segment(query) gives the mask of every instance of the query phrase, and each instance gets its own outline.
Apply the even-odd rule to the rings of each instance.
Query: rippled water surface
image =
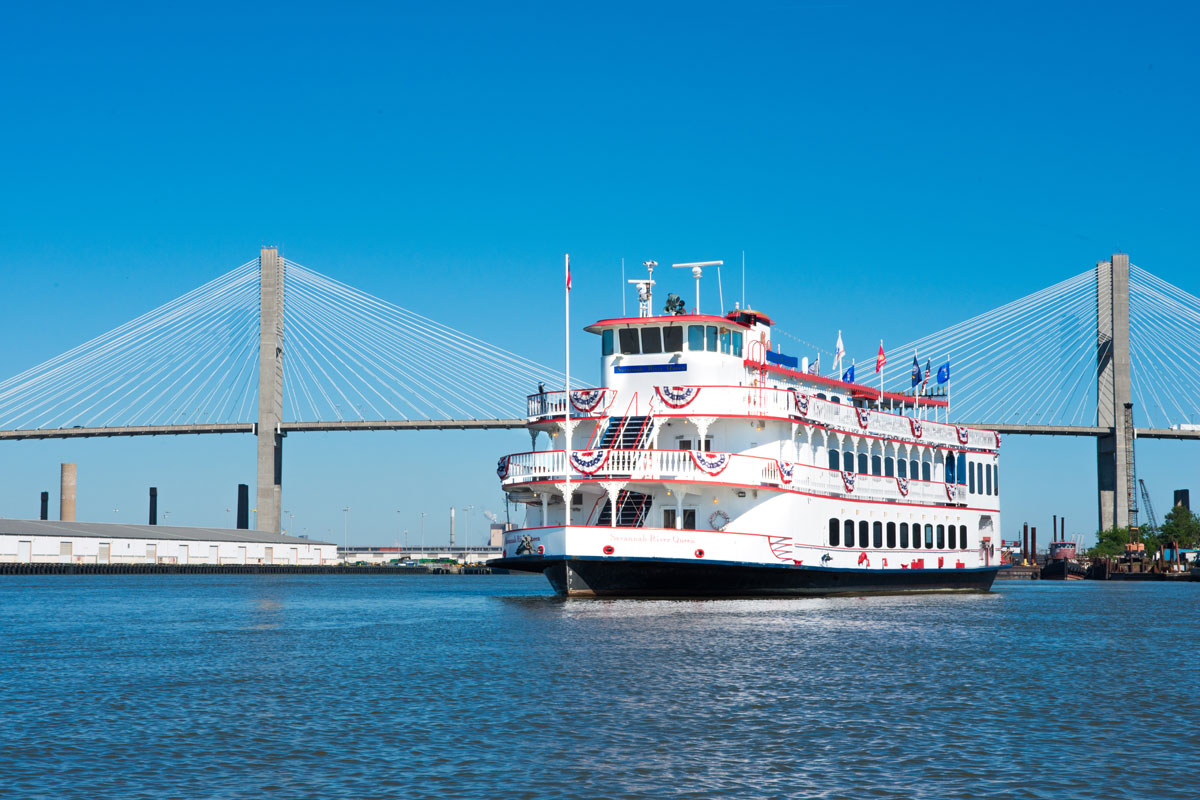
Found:
[[[29,576],[0,578],[0,797],[94,798],[425,797],[583,798],[870,797],[1200,797],[1197,626],[1200,585],[1001,582],[989,595],[726,601],[566,601],[553,596],[541,576],[262,576]]]

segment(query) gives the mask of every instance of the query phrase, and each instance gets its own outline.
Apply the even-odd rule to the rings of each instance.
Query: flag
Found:
[[[853,383],[855,378],[855,365],[852,363],[851,367],[846,370],[842,376],[842,380],[847,383]]]
[[[568,259],[566,266],[566,289],[569,293],[572,287],[571,275],[569,263]]]
[[[940,385],[948,382],[950,375],[950,363],[948,360],[946,363],[940,366],[937,372],[937,383]]]
[[[809,371],[810,374],[819,375],[820,373],[820,357],[819,353],[815,360],[810,364]]]
[[[882,367],[886,364],[886,357],[884,351],[882,340],[881,340],[877,356],[875,369],[877,373],[881,371]]]
[[[922,392],[926,388],[931,374],[931,362],[928,358],[924,371],[924,375],[922,383]]]
[[[914,353],[912,369],[911,382],[912,387],[916,387],[921,381],[921,370],[919,362],[915,353]]]
[[[837,341],[835,348],[833,369],[836,373],[841,367],[845,351],[842,339],[841,331],[839,329]]]

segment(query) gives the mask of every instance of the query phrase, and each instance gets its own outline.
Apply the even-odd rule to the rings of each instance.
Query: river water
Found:
[[[771,600],[656,601],[559,599],[540,576],[6,576],[0,587],[0,798],[786,798],[1199,797],[1200,657],[1195,636],[1200,585],[1001,582],[987,595]]]

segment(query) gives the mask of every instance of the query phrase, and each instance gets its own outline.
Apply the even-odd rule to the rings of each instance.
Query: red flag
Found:
[[[883,347],[882,341],[881,340],[876,362],[876,372],[880,372],[886,362],[886,358]]]
[[[568,260],[566,267],[566,290],[569,292],[572,288],[569,262]]]

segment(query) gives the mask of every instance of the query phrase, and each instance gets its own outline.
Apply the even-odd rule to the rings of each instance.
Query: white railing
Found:
[[[572,390],[573,400],[570,413],[573,418],[584,417],[605,416],[610,411],[610,407],[617,394],[616,389],[594,388],[586,389]],[[556,417],[563,418],[567,408],[567,393],[562,390],[531,394],[527,398],[529,420],[533,421]]]
[[[571,466],[569,478],[576,482],[586,479],[649,481],[669,480],[789,489],[850,498],[945,505],[948,501],[945,485],[939,481],[908,480],[908,495],[901,494],[897,478],[862,474],[854,475],[854,489],[848,492],[842,472],[795,463],[791,481],[784,482],[777,459],[733,454],[711,454],[729,458],[726,467],[715,476],[700,468],[688,450],[610,450],[602,467],[591,473],[585,473]],[[507,474],[501,483],[506,490],[530,482],[561,482],[567,479],[567,458],[562,450],[514,454],[507,458]],[[959,487],[958,502],[966,501],[965,487]]]

